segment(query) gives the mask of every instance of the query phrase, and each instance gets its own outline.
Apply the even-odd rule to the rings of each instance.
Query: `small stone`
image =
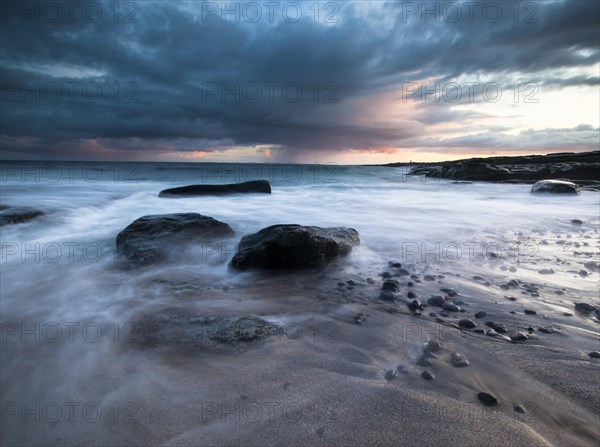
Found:
[[[422,309],[422,307],[420,301],[416,300],[412,300],[408,305],[409,309],[414,312],[418,310]]]
[[[450,315],[450,313],[444,310],[443,310],[439,312],[439,316],[440,315],[444,317],[449,317]]]
[[[581,225],[584,223],[580,220],[578,219],[573,219],[572,221],[571,219],[571,224],[580,226]]]
[[[388,380],[393,380],[398,374],[398,373],[397,369],[391,369],[386,372],[385,377]]]
[[[400,285],[398,281],[396,280],[388,279],[382,283],[382,290],[386,290],[390,291],[395,292],[399,291]]]
[[[323,435],[325,431],[322,427],[319,427],[316,431],[317,434],[319,435]]]
[[[596,308],[586,303],[581,302],[579,303],[575,303],[575,310],[585,313],[592,313]]]
[[[395,268],[401,268],[402,266],[400,262],[396,262],[390,261],[389,263],[390,267]]]
[[[475,317],[479,319],[479,318],[483,318],[488,314],[484,311],[480,311],[475,314]]]
[[[524,312],[526,315],[535,315],[538,313],[534,310],[528,309],[525,309]]]
[[[397,368],[398,371],[404,374],[408,374],[408,372],[405,365],[403,364],[399,364]]]
[[[435,317],[438,315],[434,312],[429,312],[429,316],[431,317]]]
[[[348,279],[347,284],[351,286],[356,286],[356,282],[353,280],[349,280]]]
[[[509,272],[514,273],[518,270],[514,267],[510,267],[509,270]]]
[[[478,325],[472,320],[468,319],[464,318],[466,319],[461,319],[458,324],[460,327],[468,329],[472,329],[476,327]]]
[[[552,269],[542,269],[538,271],[539,274],[546,275],[554,274],[556,272]]]
[[[585,270],[581,270],[578,272],[579,276],[584,277],[588,276],[588,272]]]
[[[470,365],[469,361],[460,353],[456,352],[453,352],[451,356],[451,362],[454,367],[466,367]]]
[[[417,362],[417,365],[427,367],[432,366],[432,364],[433,364],[430,356],[428,355],[422,355]]]
[[[423,279],[427,281],[434,281],[436,279],[435,275],[424,275]]]
[[[525,408],[520,405],[515,405],[513,408],[513,410],[517,413],[525,414]]]
[[[593,352],[588,353],[588,356],[592,358],[600,358],[600,352],[596,351],[591,351]]]
[[[422,378],[423,378],[427,380],[432,380],[435,378],[434,374],[427,370],[426,370],[421,374]]]
[[[408,287],[413,287],[414,285],[415,284],[411,281],[408,281],[407,284]]]
[[[441,344],[436,340],[430,340],[427,344],[424,350],[426,351],[424,352],[437,352],[441,350],[442,348]]]
[[[366,280],[368,284],[373,284],[374,282],[375,281],[371,278],[369,276]]]
[[[479,392],[478,395],[479,400],[485,405],[490,406],[495,405],[499,402],[498,401],[493,395],[483,392]]]
[[[513,279],[509,281],[508,284],[510,287],[515,288],[519,286],[520,284],[518,280],[514,279]]]
[[[597,262],[593,261],[589,261],[584,263],[584,267],[589,271],[596,272],[600,271],[600,264]]]
[[[396,295],[392,292],[387,290],[383,290],[380,292],[379,299],[380,299],[384,301],[395,301],[396,299]]]
[[[417,297],[417,294],[415,292],[411,291],[410,290],[407,294],[407,296],[409,299],[413,299]]]
[[[501,334],[505,334],[509,332],[508,331],[504,325],[496,323],[494,323],[492,327],[495,331]]]
[[[555,331],[551,326],[547,326],[545,327],[540,327],[539,326],[538,331],[545,334],[551,334],[555,332]]]
[[[446,301],[444,297],[440,295],[435,295],[428,299],[428,303],[434,306],[442,306],[445,302]]]
[[[528,339],[528,336],[522,332],[517,332],[517,333],[512,335],[511,338],[514,341],[523,341]]]
[[[382,278],[386,279],[391,277],[393,275],[388,271],[381,273]]]
[[[336,284],[340,287],[344,287],[346,284],[343,282],[339,282]]]
[[[460,307],[454,304],[450,303],[444,303],[442,306],[443,309],[447,311],[454,312],[458,312],[461,310]]]

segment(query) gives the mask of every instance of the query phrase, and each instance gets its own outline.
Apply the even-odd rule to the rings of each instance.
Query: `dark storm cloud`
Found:
[[[390,92],[396,96],[405,83],[427,78],[446,83],[460,76],[493,75],[504,83],[512,72],[525,72],[533,78],[548,70],[588,67],[598,61],[598,1],[535,2],[534,23],[522,23],[531,10],[515,12],[503,6],[500,19],[477,10],[472,21],[465,16],[454,24],[444,12],[448,2],[429,3],[438,9],[437,18],[413,13],[412,2],[336,3],[338,24],[325,24],[325,1],[321,5],[319,21],[313,18],[312,2],[301,3],[303,17],[293,24],[280,11],[270,21],[265,11],[257,23],[201,13],[222,2],[121,2],[118,17],[112,2],[93,3],[102,11],[102,18],[95,17],[95,9],[75,9],[71,18],[63,7],[61,19],[45,15],[42,2],[30,2],[29,15],[23,13],[23,3],[3,2],[0,44],[2,93],[1,148],[9,153],[94,157],[99,146],[124,153],[178,151],[213,151],[222,146],[276,145],[290,151],[334,150],[418,143],[427,125],[477,117],[474,112],[454,111],[451,104],[420,109],[414,118],[391,121],[368,119],[369,96]],[[568,85],[591,85],[598,80],[583,76],[551,77],[546,82],[556,87]],[[239,96],[230,93],[237,88]]]

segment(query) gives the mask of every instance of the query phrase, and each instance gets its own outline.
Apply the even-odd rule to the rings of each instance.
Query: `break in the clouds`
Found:
[[[307,161],[361,162],[453,158],[465,154],[598,150],[599,138],[600,3],[595,1],[443,2],[195,2],[37,2],[2,1],[0,41],[1,114],[0,141],[3,158],[52,159]]]

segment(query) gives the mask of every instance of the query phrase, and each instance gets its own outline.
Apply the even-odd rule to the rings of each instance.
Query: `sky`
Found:
[[[600,2],[593,0],[553,1],[307,1],[212,2],[208,1],[1,1],[0,6],[0,159],[41,160],[69,160],[341,163],[352,164],[450,160],[476,156],[534,154],[599,150],[600,143]]]

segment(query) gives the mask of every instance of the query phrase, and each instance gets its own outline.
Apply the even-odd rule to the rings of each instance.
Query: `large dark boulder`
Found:
[[[577,185],[571,182],[560,180],[542,180],[537,182],[532,186],[531,191],[533,193],[542,193],[565,194],[577,194],[579,193]]]
[[[0,226],[23,223],[27,222],[40,216],[44,215],[44,212],[36,209],[25,207],[13,207],[2,205],[0,208]]]
[[[265,180],[258,180],[240,183],[230,184],[222,184],[192,185],[164,190],[159,193],[159,197],[172,198],[179,197],[207,195],[236,194],[237,193],[271,193],[271,188],[269,182]]]
[[[233,235],[233,231],[229,225],[209,217],[194,213],[177,213],[179,214],[153,215],[141,217],[133,222],[117,235],[116,242],[118,256],[138,265],[147,265],[167,260],[170,252],[177,248],[192,243],[212,241],[216,239]]]
[[[322,267],[338,256],[348,254],[360,241],[358,232],[352,228],[338,227],[324,228],[311,226],[289,225],[274,225],[263,229],[256,233],[243,237],[238,246],[237,252],[231,261],[231,265],[239,269],[253,268],[274,269],[296,269]]]

